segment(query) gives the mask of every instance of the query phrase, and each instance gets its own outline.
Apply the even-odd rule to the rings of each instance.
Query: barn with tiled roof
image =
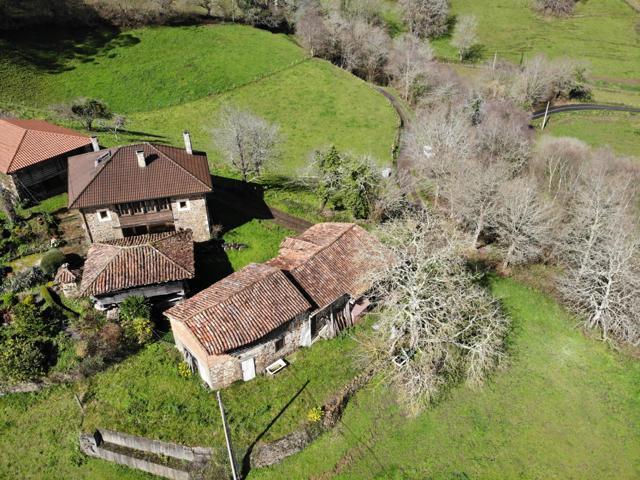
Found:
[[[39,200],[66,191],[68,157],[91,150],[92,142],[97,147],[97,141],[87,136],[66,128],[55,125],[42,120],[5,119],[0,119],[0,184],[20,199]]]

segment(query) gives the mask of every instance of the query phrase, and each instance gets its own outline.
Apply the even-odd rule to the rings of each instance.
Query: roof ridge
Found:
[[[187,269],[174,260],[169,256],[155,246],[155,245],[151,243],[147,245],[152,248],[159,254],[171,263],[176,266],[189,276],[193,276],[193,272],[188,271]],[[165,238],[172,238],[169,236]]]
[[[355,226],[358,226],[354,223],[345,222],[343,223],[349,227],[345,229],[328,244],[323,246],[311,243],[319,248],[310,255],[307,260],[294,268],[294,269],[302,266],[310,259],[314,257],[328,248],[333,245],[349,231],[354,229]],[[332,222],[330,223],[338,224],[343,222]],[[315,225],[321,225],[320,223]]]
[[[114,150],[112,152],[112,148],[107,149],[111,152],[107,160],[99,163],[98,166],[101,166],[99,171],[94,174],[91,179],[85,186],[75,197],[72,204],[71,202],[68,208],[75,208],[73,206],[80,197],[94,182],[98,176],[107,165],[111,163],[111,161],[115,155],[115,154],[119,152],[122,147],[121,146],[117,147],[113,147]],[[96,152],[92,153],[97,153],[101,151]]]
[[[158,152],[166,158],[201,184],[206,187],[209,188],[209,186],[207,185],[198,178],[192,173],[173,159],[159,149],[157,145],[149,142],[144,142],[149,144],[152,148]],[[174,148],[178,148],[176,147],[171,147]]]
[[[115,251],[93,277],[90,281],[85,287],[81,289],[81,293],[85,292],[92,286],[99,276],[103,273],[113,260],[115,258],[120,255],[120,251],[116,248]],[[103,245],[111,248],[115,248],[115,246],[104,243],[97,243],[93,245]],[[83,280],[85,278],[83,275]],[[88,259],[88,254],[87,257]],[[86,267],[85,270],[86,272]],[[82,286],[82,281],[81,284]]]
[[[24,128],[14,124],[10,122],[7,123],[10,123],[15,127],[22,129],[23,131],[20,141],[17,146],[13,155],[7,167],[7,172],[11,171],[11,168],[18,154],[26,136],[28,129],[24,129]]]

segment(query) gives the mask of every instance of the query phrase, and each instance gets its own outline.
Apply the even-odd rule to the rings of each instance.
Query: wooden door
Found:
[[[255,363],[254,358],[250,358],[242,361],[241,364],[243,379],[244,381],[248,381],[255,378]]]

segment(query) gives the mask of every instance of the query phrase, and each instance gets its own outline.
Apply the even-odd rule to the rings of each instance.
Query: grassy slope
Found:
[[[594,75],[611,78],[633,79],[640,77],[640,55],[634,26],[639,16],[622,0],[606,0],[579,2],[574,16],[566,19],[552,19],[539,16],[531,10],[529,0],[452,0],[452,14],[473,14],[478,18],[480,42],[485,46],[484,54],[486,58],[492,57],[496,50],[501,57],[518,62],[524,52],[525,57],[541,51],[555,57],[564,55],[589,61]],[[456,53],[448,39],[441,39],[434,42],[438,54],[452,59],[456,58]]]
[[[177,105],[223,91],[286,67],[304,58],[304,52],[286,37],[234,24],[214,27],[143,28],[121,33],[103,31],[75,39],[66,34],[51,32],[52,36],[46,37],[41,34],[0,41],[0,47],[5,47],[7,54],[0,56],[0,75],[3,85],[2,95],[4,99],[42,107],[82,96],[100,98],[106,101],[114,111],[125,113],[152,110],[170,105]],[[30,58],[17,68],[13,61],[17,56]],[[41,58],[45,49],[58,58]],[[24,89],[24,80],[36,83],[30,88]]]
[[[414,419],[404,417],[397,411],[390,393],[380,388],[362,392],[348,408],[344,420],[345,426],[324,437],[303,453],[293,457],[276,468],[252,472],[250,478],[261,479],[307,478],[329,472],[324,478],[363,479],[377,478],[436,479],[471,478],[475,479],[532,478],[633,479],[640,475],[640,399],[637,394],[640,383],[640,363],[616,353],[602,344],[586,338],[574,328],[574,321],[552,300],[510,280],[499,280],[494,285],[495,293],[503,299],[515,322],[510,366],[496,374],[480,392],[459,386],[439,405]]]
[[[206,150],[214,164],[219,163],[220,158],[215,148],[211,131],[216,125],[218,109],[224,104],[235,104],[247,108],[279,125],[284,138],[281,160],[271,169],[280,174],[292,174],[304,164],[312,150],[334,143],[340,148],[373,155],[383,164],[390,162],[392,144],[394,140],[397,118],[387,101],[362,81],[323,61],[311,60],[281,72],[261,81],[219,96],[210,97],[174,107],[132,115],[130,129],[162,136],[161,140],[176,144],[181,144],[181,132],[185,129],[191,129],[195,147]],[[120,137],[119,141],[132,141],[146,136],[142,135]],[[116,141],[108,134],[103,136],[104,143]]]
[[[608,145],[620,154],[635,156],[640,159],[640,115],[611,112],[595,112],[593,113],[563,114],[552,116],[544,132],[554,136],[568,136],[578,138],[593,146],[603,146]]]

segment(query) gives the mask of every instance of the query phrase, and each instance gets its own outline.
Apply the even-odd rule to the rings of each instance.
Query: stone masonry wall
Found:
[[[19,193],[16,185],[12,176],[7,174],[1,173],[0,174],[0,186],[7,189],[12,192],[12,194],[16,196],[17,199]]]
[[[172,198],[172,208],[175,226],[176,230],[185,229],[191,229],[193,233],[193,240],[197,242],[206,241],[210,239],[210,223],[208,210],[205,195],[199,197],[177,198]],[[179,200],[189,200],[189,210],[179,210]]]
[[[123,237],[118,215],[112,208],[108,207],[96,209],[81,209],[81,216],[83,213],[86,221],[86,228],[83,221],[83,228],[86,232],[87,226],[90,231],[90,237],[87,231],[87,238],[91,241],[96,242],[112,240]],[[97,210],[109,209],[110,215],[110,221],[100,221],[98,217]]]

